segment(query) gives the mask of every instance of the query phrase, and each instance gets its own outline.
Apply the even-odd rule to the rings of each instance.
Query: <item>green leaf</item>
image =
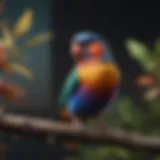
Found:
[[[49,32],[45,33],[40,33],[37,35],[33,37],[26,42],[24,44],[25,47],[30,47],[40,45],[42,43],[50,41],[53,39],[53,34]]]
[[[155,42],[154,49],[154,50],[157,55],[160,55],[160,37],[158,37]],[[159,56],[159,58],[160,58],[160,57]]]
[[[117,156],[117,158],[128,159],[130,158],[130,153],[126,150],[121,148],[113,147],[112,148],[106,147],[99,147],[98,151],[97,152],[99,156],[99,157],[96,157],[99,159],[101,157],[104,157],[100,159],[103,159],[107,157],[112,157],[116,158]]]
[[[112,151],[113,156],[115,154],[120,157],[124,159],[130,159],[130,155],[128,151],[121,148],[113,148]]]
[[[127,48],[130,52],[130,55],[135,58],[140,59],[146,59],[148,58],[148,54],[150,54],[150,50],[142,43],[132,39],[128,39],[126,44]]]
[[[159,106],[160,102],[158,98],[152,101],[150,101],[148,102],[149,106],[149,110],[151,115],[152,122],[153,121],[155,120],[157,125],[158,122],[159,124],[160,118],[160,107]],[[155,122],[154,123],[155,125]]]
[[[27,68],[21,64],[16,63],[12,63],[11,65],[10,63],[12,70],[13,68],[13,71],[27,78],[32,79],[33,79],[33,75],[32,71]]]
[[[133,39],[128,39],[126,42],[126,46],[132,58],[138,61],[142,65],[144,69],[150,71],[156,68],[157,66],[156,62],[155,62],[151,56],[151,52],[149,48],[145,45],[144,44]]]
[[[160,160],[160,156],[157,156],[157,158],[156,156],[154,160]]]
[[[118,119],[119,118],[115,119],[120,122],[121,120],[125,126],[129,129],[130,129],[133,128],[131,129],[141,130],[141,127],[142,123],[141,125],[142,121],[141,123],[142,117],[141,112],[138,111],[141,110],[137,108],[129,97],[121,97],[118,101],[117,99],[116,107],[118,114],[119,112],[120,118]]]
[[[119,100],[117,105],[117,109],[123,121],[127,122],[128,123],[132,122],[133,121],[133,117],[132,102],[127,98],[123,99],[121,99]]]
[[[157,66],[158,70],[160,66],[160,37],[158,37],[155,42],[154,47],[154,54],[155,52],[154,57],[155,60],[158,64],[158,68]],[[158,73],[157,75],[159,75]]]
[[[33,21],[33,10],[29,8],[28,8],[24,10],[24,12],[17,21],[13,29],[13,34],[15,38],[18,38],[22,36],[27,32],[29,31],[32,25]]]

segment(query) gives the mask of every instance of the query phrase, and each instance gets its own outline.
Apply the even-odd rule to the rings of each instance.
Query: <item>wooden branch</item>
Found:
[[[75,139],[77,139],[83,142],[98,143],[108,145],[115,145],[123,147],[127,149],[139,151],[146,151],[154,153],[160,153],[160,138],[153,137],[141,135],[134,133],[128,132],[109,129],[107,131],[104,135],[99,131],[91,130],[84,127],[84,128],[79,129],[72,125],[66,124],[61,124],[63,123],[53,121],[53,120],[37,118],[33,118],[28,116],[21,116],[13,114],[7,113],[3,113],[1,110],[0,115],[0,130],[2,131],[9,132],[10,134],[14,133],[21,134],[28,134],[38,136],[46,136],[50,135],[57,136],[61,136],[68,139],[70,138]]]

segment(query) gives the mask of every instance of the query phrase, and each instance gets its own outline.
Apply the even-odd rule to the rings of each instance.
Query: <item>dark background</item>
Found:
[[[140,99],[136,89],[133,84],[133,81],[136,75],[140,73],[140,68],[129,57],[125,48],[124,44],[125,38],[132,37],[145,42],[151,45],[153,40],[160,34],[159,9],[157,4],[152,1],[133,1],[133,2],[125,0],[121,1],[113,0],[108,1],[106,0],[97,0],[99,1],[91,0],[54,0],[52,6],[52,11],[53,29],[56,34],[56,38],[52,45],[53,47],[54,61],[52,65],[53,69],[53,73],[54,92],[56,96],[54,96],[54,106],[56,105],[58,94],[59,88],[62,83],[64,77],[68,71],[72,63],[71,59],[68,55],[68,50],[69,40],[72,35],[76,32],[82,30],[90,29],[95,31],[105,36],[111,44],[114,56],[123,73],[122,93],[128,94],[138,103],[140,103]],[[63,155],[63,151],[59,149],[54,149],[58,147],[50,147],[41,141],[34,139],[25,139],[20,141],[12,144],[9,152],[7,155],[8,159],[16,159],[31,160],[35,158],[41,160],[48,159],[54,159],[59,160]],[[40,4],[35,0],[38,6]],[[55,112],[57,109],[54,107]]]
[[[108,0],[71,0],[67,1],[63,0],[59,1],[58,0],[54,2],[55,8],[53,11],[55,18],[54,20],[55,24],[55,29],[57,37],[55,46],[56,50],[56,68],[60,68],[60,70],[56,72],[56,93],[57,93],[62,82],[63,78],[69,69],[72,63],[71,59],[68,55],[68,51],[69,43],[70,38],[75,32],[83,30],[92,30],[101,34],[105,36],[111,45],[114,56],[117,62],[120,67],[123,74],[123,78],[122,87],[121,91],[128,94],[138,102],[140,102],[139,97],[137,93],[137,89],[133,84],[133,80],[135,76],[140,73],[140,68],[130,59],[126,50],[124,42],[128,38],[132,37],[141,41],[151,44],[154,39],[160,34],[160,26],[158,9],[158,5],[152,1],[129,1],[125,0],[121,1],[112,0],[106,1]],[[62,64],[66,66],[64,68]]]

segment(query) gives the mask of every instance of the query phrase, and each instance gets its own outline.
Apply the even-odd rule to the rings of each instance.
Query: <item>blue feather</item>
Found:
[[[107,105],[112,97],[114,92],[106,92],[105,94],[101,95],[100,94],[98,95],[93,94],[89,89],[84,88],[80,88],[76,94],[70,98],[70,99],[67,106],[69,111],[72,115],[75,115],[81,117],[86,117],[95,116],[99,114],[102,110],[108,106],[109,105]]]

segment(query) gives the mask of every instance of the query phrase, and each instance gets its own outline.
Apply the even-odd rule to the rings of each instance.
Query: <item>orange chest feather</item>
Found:
[[[88,87],[94,90],[99,91],[111,89],[116,86],[120,83],[120,73],[118,69],[114,64],[110,63],[103,63],[97,62],[99,63],[88,63],[81,65],[78,66],[78,71],[80,80],[82,84],[83,85]]]

